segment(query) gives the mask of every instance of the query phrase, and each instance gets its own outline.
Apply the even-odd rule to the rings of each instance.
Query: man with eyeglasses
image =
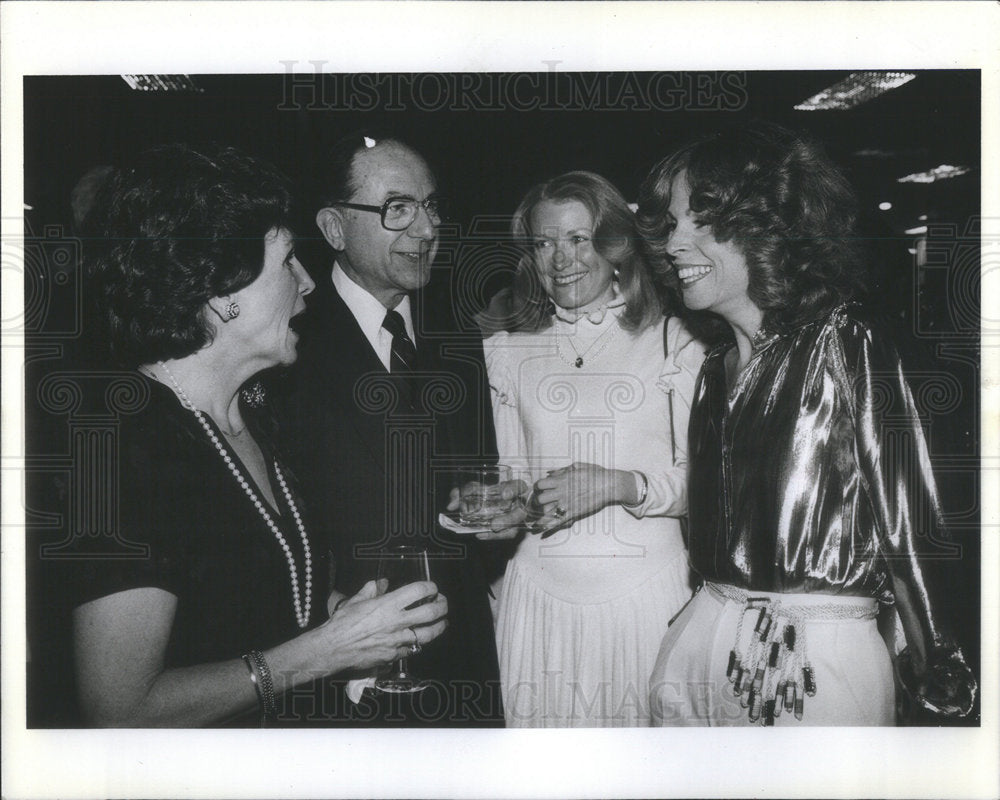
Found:
[[[382,726],[500,726],[503,720],[493,626],[488,597],[489,575],[478,540],[449,533],[436,524],[438,513],[446,509],[453,471],[459,463],[495,459],[495,446],[480,336],[472,331],[460,336],[448,303],[432,304],[426,291],[446,209],[431,169],[420,154],[397,138],[360,133],[339,141],[319,169],[316,223],[335,260],[319,274],[302,325],[298,361],[274,400],[312,525],[328,536],[333,574],[331,610],[375,578],[380,549],[401,544],[428,548],[431,578],[448,601],[448,629],[433,643],[408,659],[409,672],[429,682],[424,690],[410,694],[390,694],[368,688],[364,681],[326,686],[321,708],[308,711],[320,724]]]

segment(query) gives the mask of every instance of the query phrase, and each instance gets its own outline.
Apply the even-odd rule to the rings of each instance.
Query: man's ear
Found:
[[[336,251],[343,251],[345,247],[343,228],[344,219],[341,210],[330,207],[319,209],[316,215],[316,224],[328,244]]]

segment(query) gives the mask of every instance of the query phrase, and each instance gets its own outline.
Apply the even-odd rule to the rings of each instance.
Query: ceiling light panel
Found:
[[[937,181],[944,180],[960,176],[971,172],[970,167],[964,166],[956,166],[944,164],[927,171],[914,173],[898,178],[896,182],[903,183],[933,183]]]
[[[795,106],[795,110],[804,111],[845,110],[858,106],[911,81],[916,77],[915,73],[901,72],[863,71],[852,73],[842,80]]]
[[[131,89],[138,91],[164,91],[187,92],[203,92],[202,88],[188,75],[122,75],[121,77]]]

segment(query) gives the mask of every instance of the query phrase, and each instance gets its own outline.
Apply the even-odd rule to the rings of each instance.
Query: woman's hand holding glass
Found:
[[[521,532],[522,528],[530,519],[533,513],[529,495],[529,486],[524,480],[514,479],[503,484],[502,489],[504,497],[510,502],[509,511],[494,516],[489,520],[490,530],[476,534],[476,538],[484,541],[513,539]]]
[[[340,662],[334,671],[350,668],[362,670],[381,666],[409,655],[415,644],[421,647],[434,640],[446,629],[448,605],[445,597],[438,593],[437,586],[432,581],[420,581],[408,584],[394,591],[384,593],[386,580],[367,582],[358,593],[344,602],[328,621],[313,632],[322,647]]]
[[[427,549],[417,546],[399,545],[385,549],[380,554],[377,573],[377,587],[379,591],[394,591],[417,583],[430,581],[429,555]],[[423,691],[430,683],[410,673],[405,655],[394,660],[392,667],[375,680],[375,689],[395,693],[406,693]],[[413,638],[407,649],[410,654],[417,654],[422,648],[417,629],[411,626],[409,630]],[[405,607],[407,610],[433,601],[436,595],[424,597]]]
[[[513,479],[510,467],[503,465],[483,465],[460,471],[456,477],[457,486],[452,488],[447,510],[458,517],[459,524],[473,528],[487,527],[491,530],[480,530],[475,534],[478,539],[485,540],[514,538],[518,533],[521,522],[525,519],[524,498],[528,491],[528,486],[523,480]]]
[[[457,509],[453,509],[449,503],[449,510],[457,510],[459,522],[464,526],[471,527],[487,526],[494,517],[510,512],[517,498],[510,488],[512,473],[510,466],[485,464],[458,471],[457,476]]]
[[[476,538],[483,540],[513,539],[523,530],[535,534],[546,534],[567,526],[576,520],[584,518],[609,505],[620,503],[635,503],[638,499],[634,474],[626,470],[609,469],[590,463],[575,462],[570,465],[553,470],[536,482],[529,493],[527,484],[521,480],[509,480],[498,484],[504,500],[512,504],[508,511],[490,516],[488,522],[491,531],[477,533]],[[462,505],[463,489],[472,490],[467,483],[452,490],[448,511],[456,512]]]

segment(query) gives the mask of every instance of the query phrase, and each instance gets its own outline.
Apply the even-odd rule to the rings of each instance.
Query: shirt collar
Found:
[[[617,282],[612,284],[613,298],[605,304],[585,312],[574,309],[565,309],[553,303],[556,318],[572,324],[584,319],[595,325],[600,325],[604,320],[608,310],[620,308],[625,305],[626,301],[618,286]]]
[[[386,314],[386,308],[372,295],[352,279],[336,262],[332,271],[332,281],[336,290],[354,316],[366,337],[374,344],[378,337]],[[394,308],[402,317],[409,337],[415,342],[410,299],[408,295]]]

